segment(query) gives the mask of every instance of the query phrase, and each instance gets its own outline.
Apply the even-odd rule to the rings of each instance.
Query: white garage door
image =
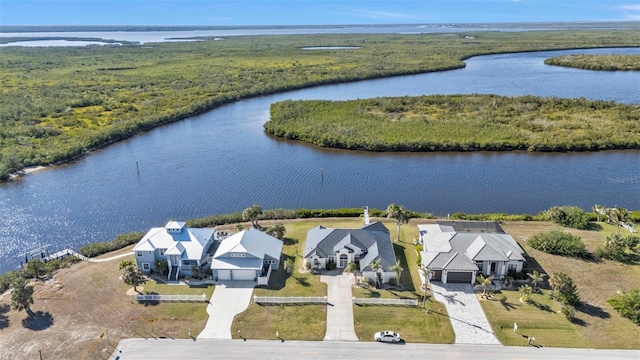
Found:
[[[256,276],[256,271],[254,270],[233,270],[233,280],[253,280]]]
[[[217,270],[218,276],[218,280],[230,280],[231,278],[231,271],[229,270]]]

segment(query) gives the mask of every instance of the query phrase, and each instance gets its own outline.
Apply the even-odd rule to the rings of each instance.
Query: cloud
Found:
[[[381,11],[365,10],[357,10],[355,9],[350,12],[354,15],[365,18],[379,20],[402,19],[414,19],[416,18],[415,14],[404,13],[400,12]]]
[[[640,4],[633,4],[631,5],[622,5],[617,7],[617,8],[625,11],[625,19],[628,20],[640,20]]]
[[[637,11],[640,12],[640,4],[636,5],[624,5],[617,7],[623,10],[633,11]]]

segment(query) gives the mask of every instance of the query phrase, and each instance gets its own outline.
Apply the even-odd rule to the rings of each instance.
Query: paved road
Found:
[[[320,281],[326,283],[328,288],[327,300],[329,304],[327,306],[327,327],[324,339],[326,341],[357,341],[359,340],[355,333],[353,315],[353,304],[351,287],[355,282],[354,275],[349,273],[345,274],[341,274],[342,268],[339,273],[333,272],[321,275]]]
[[[201,333],[197,335],[198,339],[208,338],[209,339],[232,339],[230,330],[234,317],[238,314],[245,311],[250,303],[254,287],[256,283],[252,281],[230,281],[216,284],[216,287],[207,307],[207,311],[209,317],[205,326]]]
[[[280,359],[286,360],[353,359],[467,359],[471,360],[486,359],[496,360],[519,359],[554,360],[558,359],[575,360],[595,360],[606,359],[639,360],[640,351],[545,348],[525,347],[512,347],[481,345],[388,344],[369,342],[316,342],[249,340],[245,342],[241,340],[228,340],[200,339],[196,341],[161,339],[163,340],[125,339],[117,347],[123,352],[114,354],[124,360],[151,359],[187,359],[191,360],[208,359],[244,359],[259,360]]]
[[[443,284],[438,282],[430,284],[432,291],[436,300],[445,304],[455,335],[455,344],[496,345],[500,345],[486,317],[472,286],[469,284]]]

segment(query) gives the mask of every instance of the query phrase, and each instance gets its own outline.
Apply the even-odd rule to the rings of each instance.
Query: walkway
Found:
[[[88,263],[89,262],[93,262],[97,263],[110,261],[112,260],[119,259],[130,256],[133,256],[133,252],[127,252],[129,253],[125,253],[109,257],[105,258],[87,258]]]
[[[471,284],[453,284],[431,283],[432,291],[436,300],[445,304],[455,335],[455,344],[497,345],[501,344],[495,336],[476,295]]]
[[[218,282],[207,307],[207,311],[209,317],[204,329],[197,337],[199,339],[205,338],[214,339],[231,339],[231,327],[234,317],[238,314],[246,310],[250,303],[254,287],[257,283],[253,281],[229,281],[227,282]]]
[[[353,284],[355,284],[355,278],[353,274],[340,274],[341,271],[325,272],[320,276],[320,281],[326,283],[328,288],[327,321],[327,327],[324,341],[357,341],[359,340],[355,333],[353,315],[352,291],[351,290]]]

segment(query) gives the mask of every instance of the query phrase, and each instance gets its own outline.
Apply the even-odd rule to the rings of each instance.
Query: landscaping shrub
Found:
[[[612,298],[608,299],[607,302],[622,316],[630,320],[636,324],[636,325],[640,325],[640,289],[633,289],[629,291],[623,291],[617,294]]]
[[[547,211],[547,217],[549,220],[566,227],[574,228],[584,230],[589,227],[589,222],[590,216],[582,209],[578,207],[574,206],[564,206],[560,207],[554,206]]]
[[[528,240],[528,244],[533,248],[550,254],[580,258],[584,259],[590,257],[581,238],[559,230],[555,230],[547,233],[539,233],[534,235]]]
[[[132,233],[116,235],[118,236],[115,239],[111,241],[95,243],[82,246],[79,251],[81,254],[87,257],[93,257],[109,252],[120,249],[125,247],[136,243],[141,240],[145,233],[139,232],[132,232]]]
[[[562,304],[574,306],[580,303],[580,299],[579,294],[577,290],[577,286],[573,282],[571,278],[564,272],[556,272],[549,278],[549,283],[553,290],[551,297],[561,302]]]
[[[638,249],[638,245],[640,242],[640,238],[633,236],[622,236],[614,234],[607,237],[603,245],[598,247],[595,253],[596,256],[624,263],[631,263],[635,258],[635,253]]]
[[[570,320],[574,318],[575,314],[575,307],[571,305],[565,304],[563,304],[561,308],[561,312],[566,318]]]
[[[17,276],[21,273],[18,271],[11,271],[4,274],[0,275],[0,294],[1,294],[8,290],[11,286],[11,284],[16,276]]]

